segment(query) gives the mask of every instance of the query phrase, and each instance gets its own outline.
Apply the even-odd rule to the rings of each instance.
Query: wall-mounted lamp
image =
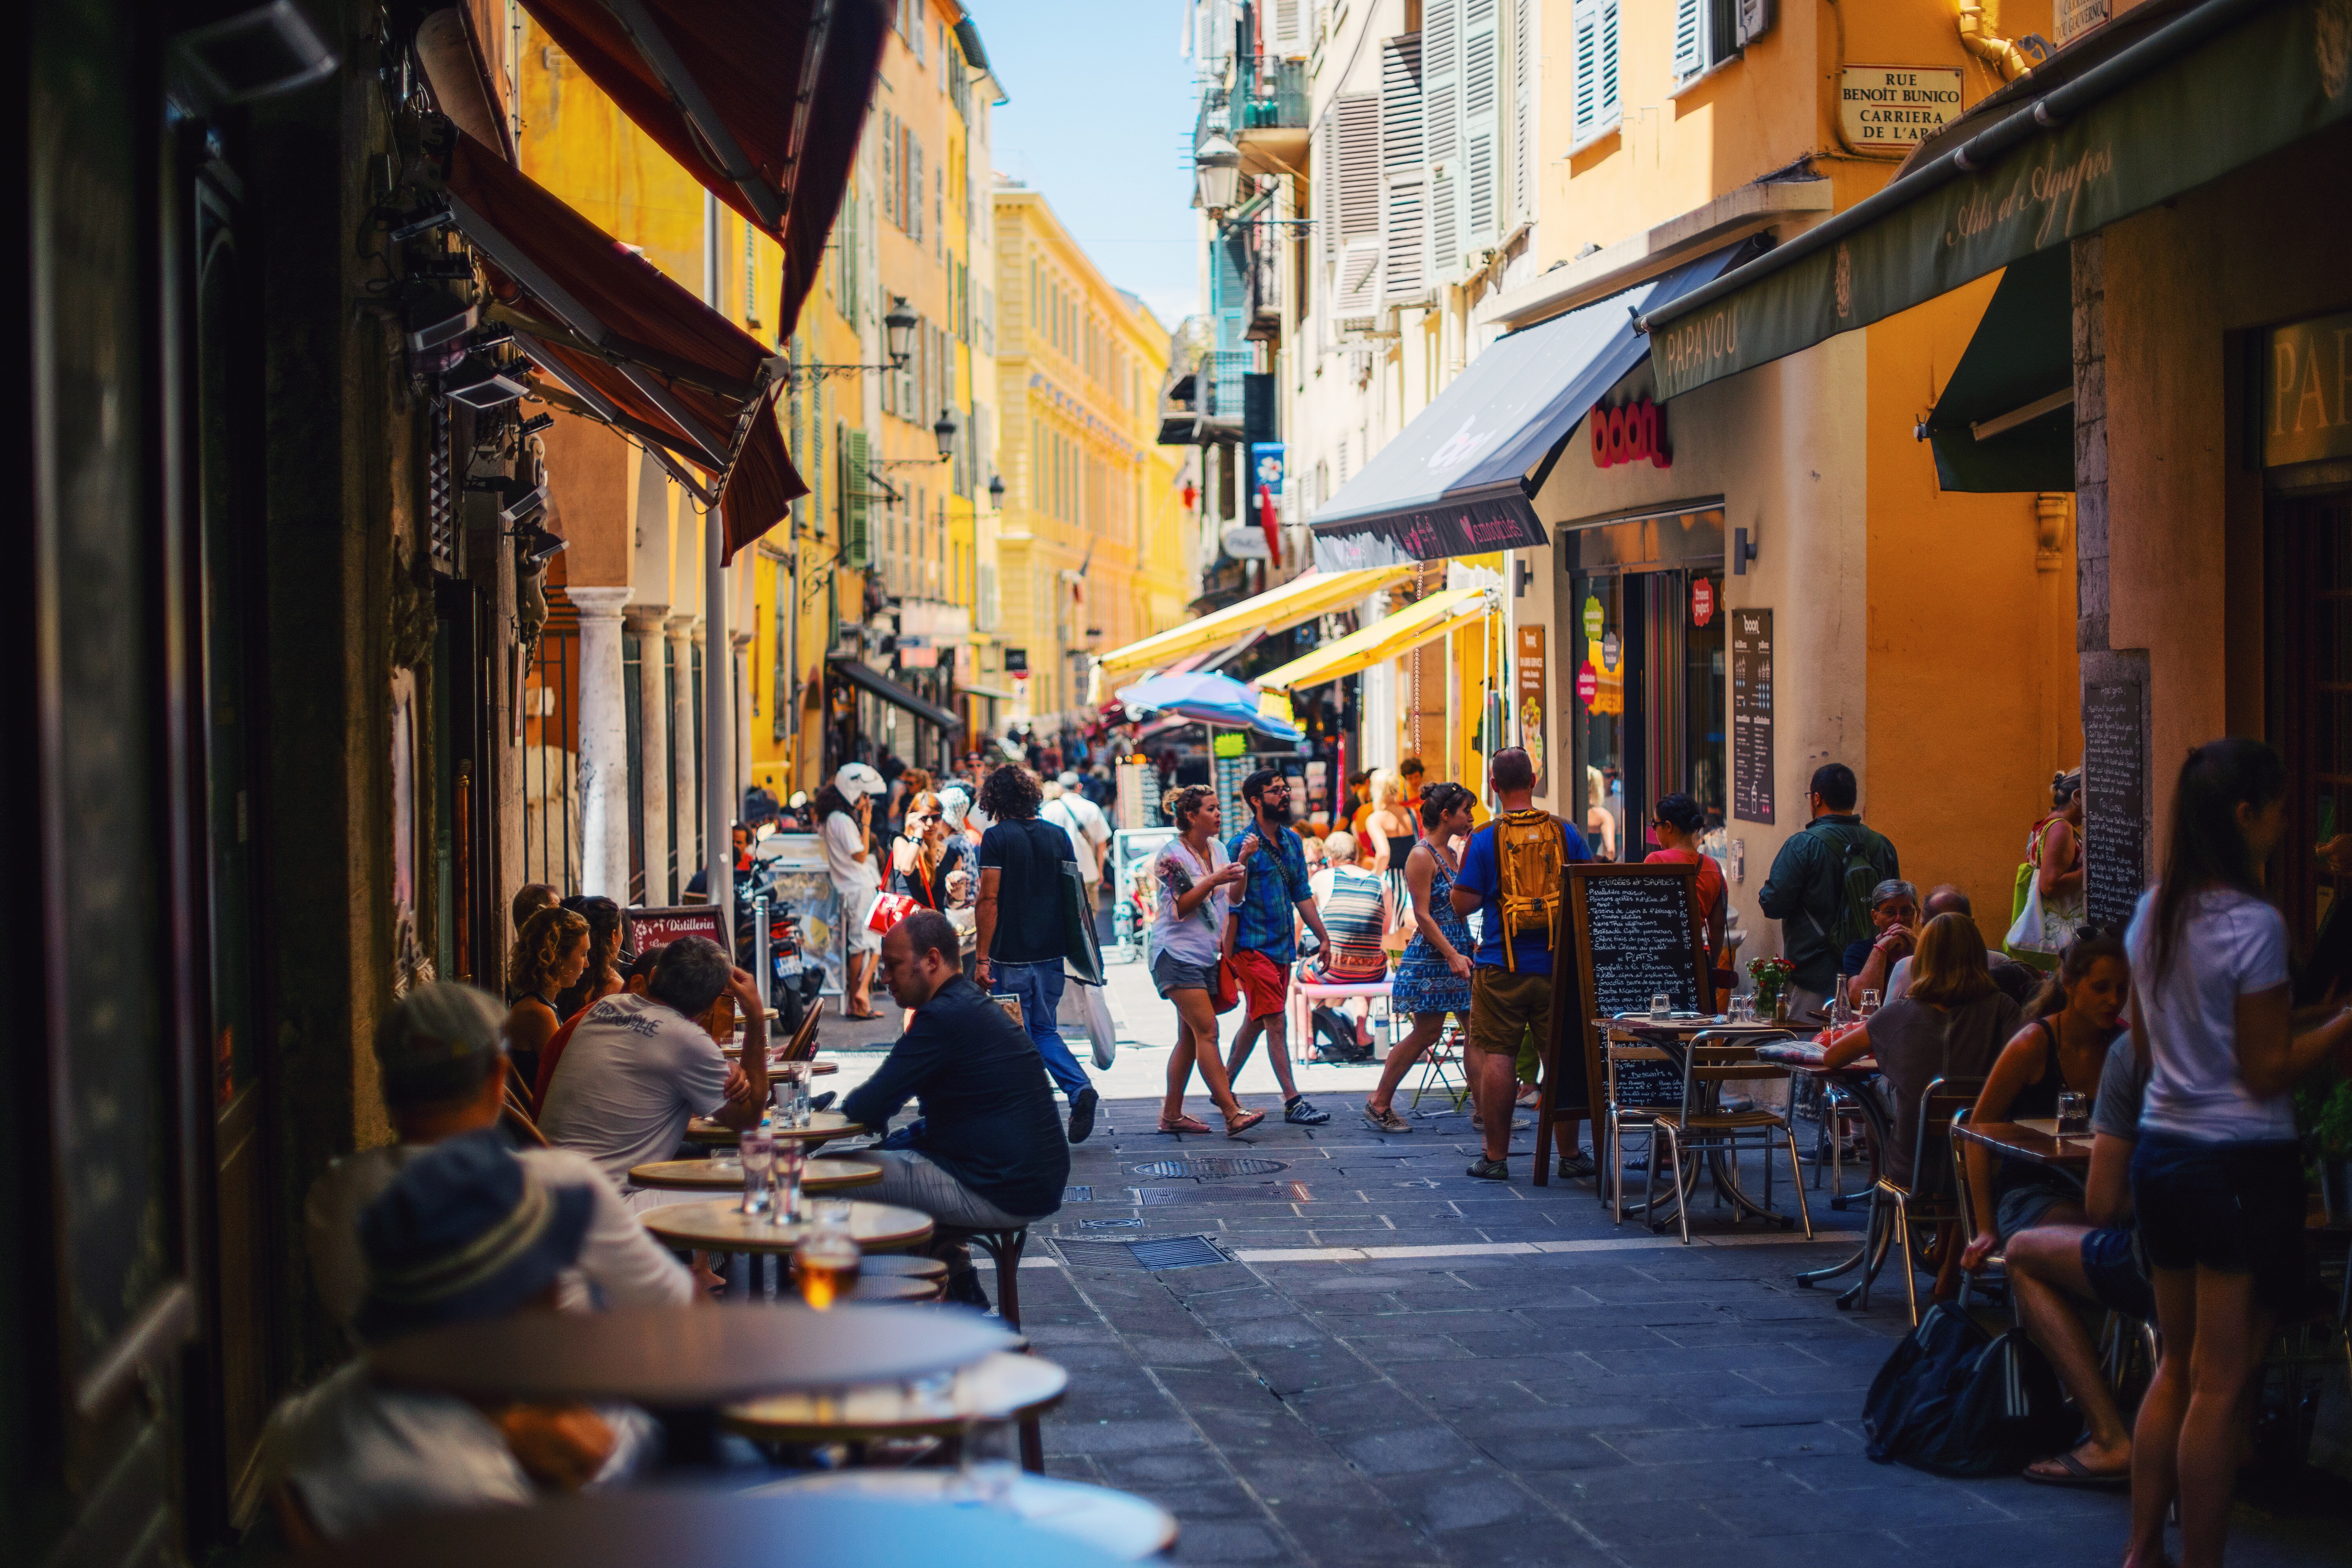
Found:
[[[992,508],[1001,510],[1003,506],[1006,489],[1001,474],[993,474],[987,487]]]
[[[1239,185],[1241,158],[1239,149],[1225,136],[1213,132],[1195,149],[1196,192],[1202,207],[1213,216],[1233,208]]]
[[[1757,546],[1751,538],[1749,530],[1743,526],[1735,529],[1732,553],[1732,571],[1734,575],[1747,575],[1748,563],[1757,559]]]
[[[956,440],[961,428],[952,408],[943,408],[939,419],[932,427],[937,444],[940,461],[948,462],[954,457]]]
[[[893,308],[884,318],[887,354],[894,368],[903,368],[911,355],[914,332],[919,321],[902,296],[893,296]]]

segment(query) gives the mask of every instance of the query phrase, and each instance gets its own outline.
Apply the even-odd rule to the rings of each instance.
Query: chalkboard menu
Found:
[[[1775,822],[1773,710],[1773,611],[1742,608],[1730,612],[1731,756],[1733,815],[1737,819],[1769,824]]]
[[[2147,881],[2147,812],[2144,686],[2136,680],[2085,685],[2083,695],[2085,880],[2086,918],[2092,925],[2120,931],[2128,922]]]

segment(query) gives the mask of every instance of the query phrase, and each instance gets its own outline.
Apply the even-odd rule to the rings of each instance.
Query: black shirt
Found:
[[[879,1130],[912,1097],[918,1098],[925,1129],[914,1146],[972,1192],[1012,1215],[1035,1219],[1058,1209],[1069,1168],[1069,1150],[1041,1058],[1026,1032],[974,984],[958,974],[922,1005],[877,1072],[845,1099],[841,1110],[854,1122]]]
[[[1066,951],[1063,929],[1063,892],[1057,862],[1076,862],[1068,835],[1058,826],[1033,818],[998,822],[988,829],[981,843],[979,863],[982,871],[992,868],[1000,872],[991,962],[1014,963],[1062,961]]]

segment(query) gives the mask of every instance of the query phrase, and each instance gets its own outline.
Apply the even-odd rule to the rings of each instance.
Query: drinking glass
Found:
[[[771,1089],[771,1099],[781,1125],[790,1128],[803,1128],[809,1125],[811,1115],[809,1089],[811,1078],[811,1064],[805,1061],[790,1061],[778,1064]]]
[[[1865,1020],[1873,1016],[1881,1005],[1881,993],[1875,989],[1866,989],[1863,992],[1857,1010],[1860,1016]]]
[[[1022,1477],[1013,1423],[1001,1418],[975,1420],[965,1431],[961,1443],[959,1468],[962,1493],[968,1500],[996,1508],[1010,1507],[1011,1494]]]
[[[803,1217],[802,1183],[809,1155],[809,1144],[798,1139],[777,1140],[774,1159],[774,1197],[769,1215],[770,1223],[780,1226],[796,1223]]]
[[[813,1308],[825,1310],[856,1287],[860,1273],[861,1249],[849,1231],[847,1205],[831,1202],[816,1204],[814,1220],[807,1235],[796,1246],[792,1258],[794,1284],[804,1302]]]
[[[1650,1017],[1654,1023],[1665,1023],[1671,1018],[1672,999],[1669,994],[1660,993],[1653,995],[1650,1004]]]
[[[763,1128],[754,1128],[740,1134],[739,1152],[743,1181],[741,1212],[749,1217],[768,1213],[773,1201],[769,1185],[779,1156],[776,1142]]]
[[[2078,1091],[2062,1090],[2057,1097],[2057,1114],[2058,1129],[2061,1134],[2078,1134],[2087,1131],[2090,1108],[2089,1097]]]

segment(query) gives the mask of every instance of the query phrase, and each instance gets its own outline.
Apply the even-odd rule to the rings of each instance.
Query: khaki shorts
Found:
[[[1469,1026],[1464,1042],[1469,1050],[1517,1057],[1524,1035],[1531,1029],[1539,1042],[1549,1028],[1551,1002],[1551,976],[1514,972],[1481,965],[1473,970]]]

